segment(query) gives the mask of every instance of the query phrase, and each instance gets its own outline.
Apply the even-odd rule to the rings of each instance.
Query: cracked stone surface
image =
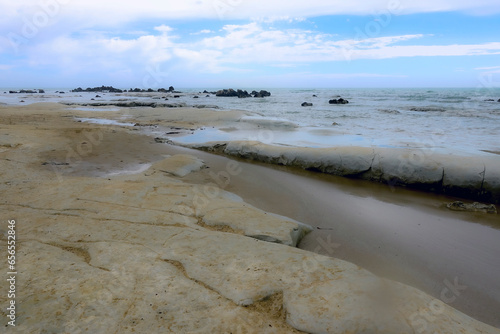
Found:
[[[169,162],[162,161],[145,171],[130,175],[103,176],[106,168],[119,169],[122,160],[141,161],[146,150],[153,156],[158,156],[149,145],[150,139],[126,129],[93,125],[76,124],[64,116],[66,112],[50,105],[35,106],[16,110],[16,122],[0,121],[0,132],[17,144],[1,152],[0,210],[3,220],[16,219],[17,237],[17,326],[8,330],[13,333],[350,333],[500,333],[497,329],[477,321],[420,291],[399,283],[380,278],[354,264],[290,247],[298,228],[305,232],[307,228],[287,218],[268,214],[245,203],[239,198],[222,190],[206,193],[203,185],[189,184],[170,174],[155,172],[155,166],[170,167]],[[69,151],[65,148],[90,144],[85,134],[99,135],[103,139],[79,160],[72,156],[68,165],[42,164],[47,161],[65,162]],[[6,249],[7,231],[4,224],[0,229],[0,248]],[[0,310],[0,326],[6,326],[5,307]],[[230,226],[227,231],[211,230],[209,225]],[[371,165],[372,157],[358,161],[365,169]],[[0,305],[6,305],[6,292],[0,294]],[[45,123],[36,116],[41,113],[47,114]],[[182,160],[188,165],[194,160],[183,156]],[[422,312],[433,312],[425,318]]]

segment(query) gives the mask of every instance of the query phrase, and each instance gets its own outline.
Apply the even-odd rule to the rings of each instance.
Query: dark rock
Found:
[[[175,90],[173,86],[170,86],[168,90],[170,92],[174,92]]]
[[[329,104],[347,104],[350,102],[342,98],[338,98],[340,99],[335,99],[329,100]]]
[[[23,103],[26,101],[22,100],[19,102]]]
[[[255,97],[259,97],[270,96],[270,93],[265,91],[258,92],[254,91],[250,94],[249,95],[248,91],[239,89],[235,91],[234,89],[224,89],[216,92],[215,93],[216,96],[221,97],[232,97],[245,98],[250,97],[253,95]]]
[[[80,87],[79,87],[75,89],[71,90],[71,92],[100,92],[119,93],[123,93],[123,90],[114,88],[115,87],[110,86],[106,86],[102,85],[104,86],[91,88],[89,87],[84,90]],[[65,92],[61,92],[59,93],[63,93]]]
[[[414,107],[409,109],[411,110],[409,111],[426,112],[445,112],[446,110],[445,108],[435,107]]]
[[[20,90],[19,93],[26,94],[33,94],[38,92],[31,90],[30,90]]]
[[[313,103],[304,102],[300,105],[303,107],[306,107],[313,106]]]
[[[58,92],[61,94],[65,94],[65,92],[63,91]]]
[[[312,97],[316,97],[318,96],[313,94]]]
[[[206,89],[205,91],[204,89],[203,94],[208,94],[209,93]]]
[[[340,124],[336,122],[334,122],[333,121],[332,126],[339,126]]]
[[[172,97],[176,98],[180,98],[180,95],[175,95]]]
[[[16,94],[19,92],[15,91],[9,91],[10,94]]]
[[[251,96],[246,90],[244,91],[239,89],[238,88],[237,93],[238,98],[244,98],[251,97]]]
[[[206,95],[206,97],[210,97],[210,95]]]
[[[91,100],[96,100],[93,98],[91,98]]]
[[[215,95],[219,97],[234,97],[238,96],[236,91],[233,89],[225,89],[217,91]]]
[[[467,204],[460,201],[457,201],[447,204],[447,206],[450,210],[457,211],[479,212],[481,212],[493,214],[497,214],[497,211],[495,205],[491,204],[484,204],[476,202],[475,202],[471,204]]]
[[[40,89],[39,88],[38,93],[42,94],[46,92],[42,89]]]
[[[500,102],[500,100],[499,98],[497,102]]]
[[[101,98],[101,96],[99,95],[94,96],[97,98]]]
[[[254,91],[253,90],[252,95],[257,98],[261,98],[271,96],[271,93],[267,91],[263,90],[262,90],[259,92]]]
[[[200,96],[196,96],[196,95],[192,98],[198,99],[199,97]]]
[[[202,109],[206,108],[215,109],[219,109],[219,107],[215,105],[194,105],[191,107],[196,108]]]
[[[493,102],[496,100],[492,99],[487,99],[483,101],[489,102]]]

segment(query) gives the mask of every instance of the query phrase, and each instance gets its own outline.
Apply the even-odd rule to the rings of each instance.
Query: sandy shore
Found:
[[[76,332],[269,333],[427,332],[452,333],[500,333],[497,329],[481,323],[453,308],[467,292],[461,285],[449,286],[442,301],[412,287],[379,277],[349,262],[293,248],[310,227],[285,216],[325,228],[335,228],[307,218],[320,216],[311,205],[312,214],[295,205],[298,200],[283,188],[262,196],[270,187],[257,189],[270,177],[285,178],[281,171],[259,173],[260,166],[249,167],[243,162],[205,159],[170,148],[141,133],[138,127],[79,123],[73,117],[96,117],[96,111],[70,111],[59,105],[39,104],[23,107],[1,107],[0,142],[2,209],[1,247],[7,249],[7,220],[16,219],[17,244],[16,327],[11,330],[21,333]],[[155,123],[185,130],[199,126],[217,126],[239,118],[241,113],[207,110],[124,109],[100,111],[99,117],[130,122]],[[364,252],[354,242],[357,234],[371,235],[382,245],[385,233],[375,234],[376,226],[357,225],[350,233],[332,233],[342,238],[351,235],[354,248]],[[374,216],[373,210],[386,210],[381,201],[371,202],[352,199],[350,206],[364,205],[357,211],[367,219]],[[336,210],[328,211],[338,231],[347,229],[348,211]],[[320,203],[321,192],[312,195],[319,186],[312,183],[302,189],[312,201]],[[276,208],[277,216],[251,206],[265,207],[265,203]],[[401,252],[411,254],[417,250],[401,241]],[[414,233],[409,224],[395,232]],[[0,304],[7,305],[6,293],[1,293]],[[6,311],[3,307],[2,326],[7,325]],[[478,236],[484,235],[474,229],[463,231]],[[245,201],[233,194],[238,188]],[[437,247],[442,240],[427,241]],[[417,211],[430,204],[423,199],[423,204]],[[464,220],[451,217],[451,223]],[[430,221],[424,227],[431,233]],[[338,208],[343,205],[339,194]],[[485,259],[484,269],[491,264]],[[274,195],[276,202],[267,202]],[[430,254],[437,248],[428,247]]]

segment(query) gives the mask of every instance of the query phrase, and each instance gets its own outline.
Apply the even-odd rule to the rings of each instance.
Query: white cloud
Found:
[[[496,69],[500,70],[500,66],[494,66],[490,67],[483,67],[473,68],[476,70],[498,70]]]
[[[318,0],[309,1],[297,0],[256,0],[250,1],[236,0],[153,0],[145,1],[123,0],[119,3],[111,1],[92,0],[80,1],[58,0],[37,1],[29,0],[19,0],[13,1],[1,0],[0,5],[0,11],[2,18],[0,25],[0,30],[5,31],[16,30],[26,21],[32,22],[36,18],[48,18],[47,26],[54,24],[66,31],[76,31],[92,27],[107,27],[150,19],[219,19],[223,20],[259,18],[264,21],[285,20],[300,20],[311,17],[340,14],[369,15],[384,13],[403,14],[455,11],[478,15],[488,15],[500,13],[500,2],[496,0],[424,0],[414,1],[392,0],[356,0],[344,1]]]
[[[500,54],[500,42],[462,45],[424,45],[427,35],[417,34],[378,37],[361,40],[352,40],[341,39],[337,36],[308,30],[294,29],[276,29],[264,28],[261,24],[254,22],[241,25],[226,25],[213,36],[201,36],[195,41],[183,39],[172,33],[173,29],[165,25],[155,27],[156,34],[146,34],[133,38],[110,37],[103,33],[91,32],[74,37],[62,36],[47,42],[27,46],[28,66],[50,66],[73,73],[93,71],[105,73],[119,73],[123,75],[136,72],[144,72],[146,67],[164,64],[180,71],[184,69],[198,73],[244,72],[261,66],[284,67],[300,66],[320,62],[331,62],[361,59],[384,59],[406,57],[457,56],[489,55]],[[375,74],[361,73],[353,76],[371,77]],[[484,70],[498,70],[500,67],[491,67]],[[419,40],[419,45],[411,45],[414,40]]]
[[[154,29],[160,32],[165,34],[166,33],[173,31],[174,29],[170,27],[165,25],[161,25],[161,26],[154,27]]]

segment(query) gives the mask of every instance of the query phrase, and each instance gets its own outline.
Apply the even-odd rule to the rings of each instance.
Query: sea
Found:
[[[255,140],[276,145],[308,147],[352,146],[375,147],[388,147],[422,149],[443,153],[461,155],[500,155],[500,88],[404,88],[361,89],[357,88],[335,89],[282,89],[246,88],[247,91],[266,89],[272,96],[261,98],[216,97],[212,94],[202,93],[204,89],[180,89],[180,98],[170,98],[168,102],[185,103],[189,106],[203,104],[216,106],[220,109],[246,111],[248,115],[243,118],[240,126],[204,129],[174,140],[182,144],[188,144],[215,141],[242,140]],[[89,103],[96,93],[72,93],[67,89],[45,89],[45,94],[9,94],[7,89],[0,90],[0,104],[25,104],[39,102],[66,102]],[[150,101],[166,94],[144,94],[140,96],[127,96],[127,94],[98,93],[100,97],[94,102],[124,100]],[[330,104],[329,100],[340,98],[348,100],[349,104]],[[303,102],[312,103],[312,106],[302,107]],[[255,124],[260,130],[255,132]],[[211,92],[217,89],[205,89]]]

